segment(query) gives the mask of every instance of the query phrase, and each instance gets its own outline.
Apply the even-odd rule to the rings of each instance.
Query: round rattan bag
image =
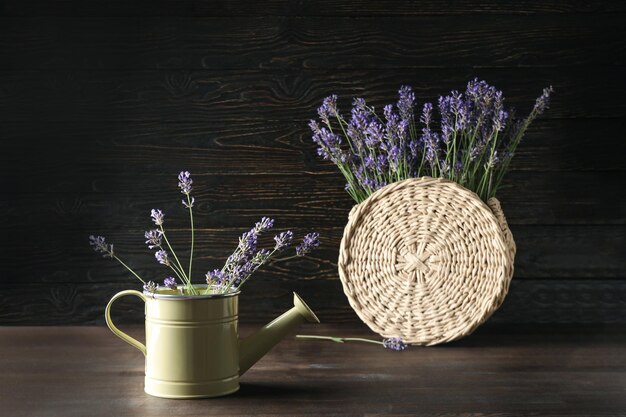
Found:
[[[341,244],[338,266],[343,289],[356,313],[373,331],[385,337],[399,337],[407,343],[418,345],[432,345],[451,341],[469,334],[489,317],[501,304],[506,296],[513,271],[515,244],[498,201],[494,197],[486,204],[474,193],[452,181],[425,177],[417,179],[409,179],[391,184],[375,192],[366,200],[352,209]]]

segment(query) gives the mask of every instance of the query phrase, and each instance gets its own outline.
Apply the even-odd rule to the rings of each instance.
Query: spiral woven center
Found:
[[[430,257],[430,254],[424,253],[419,254],[413,251],[400,256],[401,260],[396,266],[396,271],[402,274],[405,278],[417,283],[423,283],[425,279],[425,275],[430,269],[427,262]]]

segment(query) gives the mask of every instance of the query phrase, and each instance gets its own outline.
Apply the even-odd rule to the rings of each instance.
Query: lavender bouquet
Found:
[[[318,146],[318,153],[323,159],[333,161],[347,180],[346,190],[358,204],[378,189],[388,184],[408,178],[425,176],[448,178],[473,191],[485,201],[494,196],[529,125],[548,108],[552,87],[545,88],[527,118],[516,119],[513,109],[505,109],[503,93],[485,82],[474,79],[468,83],[465,92],[452,91],[449,95],[439,97],[436,114],[432,103],[425,103],[419,116],[415,115],[415,96],[410,86],[400,87],[398,103],[384,106],[382,117],[361,98],[355,98],[349,120],[342,115],[337,106],[337,95],[326,97],[318,110],[320,121],[311,120],[309,125],[313,133],[312,139]]]
[[[264,217],[250,230],[242,234],[235,250],[228,258],[222,268],[211,270],[205,274],[207,288],[200,290],[192,284],[192,272],[195,236],[193,210],[195,199],[191,194],[193,181],[188,171],[182,171],[178,177],[178,185],[183,195],[182,204],[189,213],[191,228],[191,243],[188,263],[184,267],[169,241],[164,227],[165,215],[162,210],[152,209],[150,216],[156,228],[145,232],[145,237],[148,248],[155,251],[154,256],[159,263],[170,269],[174,276],[169,276],[163,280],[163,286],[189,295],[208,294],[222,294],[233,291],[238,291],[245,282],[262,266],[279,254],[284,252],[293,244],[294,234],[288,230],[274,236],[274,246],[266,249],[258,249],[260,235],[273,228],[275,220]],[[93,249],[105,257],[115,259],[133,275],[142,282],[145,291],[154,292],[158,289],[159,285],[151,281],[145,280],[117,256],[112,244],[108,244],[104,236],[89,236],[89,242]],[[294,255],[277,259],[284,260],[305,256],[320,245],[319,234],[314,232],[305,235],[302,241],[296,246]]]

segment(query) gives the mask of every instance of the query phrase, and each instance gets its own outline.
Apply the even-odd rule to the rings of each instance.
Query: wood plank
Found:
[[[576,332],[567,327],[537,328],[523,331],[497,328],[445,347],[413,348],[400,352],[392,352],[370,344],[303,341],[288,336],[242,377],[240,391],[234,395],[208,400],[175,401],[150,397],[143,392],[144,360],[141,354],[115,337],[104,327],[25,327],[0,329],[0,383],[3,387],[0,405],[10,416],[44,415],[48,417],[108,416],[129,417],[138,415],[163,416],[321,416],[465,416],[501,417],[510,415],[573,416],[618,416],[626,406],[623,390],[626,378],[623,332],[587,326]],[[372,336],[361,326],[321,325],[303,325],[300,331],[316,334],[335,334],[363,337]],[[134,337],[143,338],[143,330],[135,326],[128,331]],[[254,326],[243,326],[242,332],[253,332]],[[37,401],[32,401],[32,390],[37,391]]]
[[[127,70],[172,69],[252,70],[265,69],[345,69],[448,68],[552,67],[625,65],[626,47],[617,34],[623,32],[623,17],[619,14],[608,14],[599,19],[591,19],[585,14],[564,15],[500,16],[496,19],[489,15],[464,16],[384,17],[339,18],[335,17],[249,17],[189,19],[172,17],[112,18],[51,19],[47,18],[6,18],[0,21],[4,33],[0,40],[0,70],[95,69]]]
[[[35,283],[41,284],[86,283],[136,283],[135,279],[113,260],[101,258],[90,249],[87,238],[91,234],[103,234],[115,245],[116,253],[129,265],[147,280],[161,281],[172,273],[169,269],[157,263],[153,254],[144,243],[143,228],[131,231],[91,230],[69,231],[61,229],[48,228],[45,234],[25,237],[22,229],[3,231],[3,238],[12,244],[0,253],[3,271],[0,277],[4,284]],[[626,279],[626,264],[622,261],[626,245],[626,226],[526,226],[512,228],[518,250],[515,267],[515,279]],[[332,281],[337,279],[337,258],[344,227],[329,228],[322,222],[305,227],[292,228],[298,237],[313,229],[321,234],[322,247],[309,256],[285,262],[273,262],[264,268],[258,281],[266,283],[272,280],[289,283],[296,277],[306,281]],[[194,282],[202,282],[205,272],[220,267],[236,246],[238,238],[249,226],[239,228],[199,229],[196,234]],[[182,262],[186,264],[189,233],[183,230],[168,229],[170,242],[179,254]],[[262,247],[273,246],[270,234]],[[281,220],[276,230],[286,230],[285,222]],[[146,218],[145,229],[151,227]]]
[[[378,108],[397,99],[395,93],[400,84],[414,85],[417,103],[434,100],[453,89],[463,89],[467,81],[476,76],[487,80],[505,91],[509,105],[515,106],[521,115],[527,113],[544,86],[552,84],[556,90],[552,107],[544,118],[626,118],[626,102],[616,94],[605,95],[607,88],[616,91],[626,88],[626,81],[619,67],[596,67],[591,77],[589,69],[572,67],[565,69],[432,69],[381,71],[367,70],[343,71],[273,71],[266,74],[258,71],[127,71],[110,72],[90,71],[16,71],[0,72],[0,121],[45,122],[145,121],[210,122],[233,123],[241,120],[305,122],[314,117],[323,97],[335,93],[340,96],[339,106],[347,110],[353,96],[363,96]]]
[[[62,168],[34,175],[26,165],[6,172],[0,185],[5,191],[0,207],[7,221],[0,229],[19,233],[34,224],[48,224],[56,230],[80,231],[91,230],[125,230],[147,227],[151,208],[160,208],[178,219],[178,227],[187,227],[176,184],[177,168],[173,167],[164,175],[159,167],[137,165],[137,169],[93,163],[89,169]],[[204,228],[242,227],[255,222],[261,216],[274,216],[287,227],[305,227],[323,222],[325,226],[342,227],[353,202],[343,188],[344,181],[340,174],[323,168],[319,173],[285,174],[237,173],[219,174],[220,167],[207,164],[211,172],[196,171],[191,167],[195,179],[196,217]],[[509,223],[514,226],[537,225],[625,225],[626,203],[623,193],[618,192],[626,180],[626,172],[541,172],[513,171],[508,174],[498,196],[503,206]],[[152,161],[164,160],[157,157]]]
[[[492,0],[478,2],[471,0],[449,1],[423,0],[418,3],[411,0],[394,1],[393,5],[365,0],[338,1],[333,0],[300,1],[278,0],[267,0],[261,3],[251,0],[240,0],[236,2],[225,0],[207,2],[199,0],[156,0],[148,2],[137,1],[109,0],[105,2],[91,1],[59,0],[53,2],[38,0],[23,0],[19,2],[4,0],[0,2],[0,15],[8,17],[32,17],[36,16],[73,17],[121,17],[126,16],[157,17],[224,17],[247,16],[418,16],[437,15],[506,15],[567,14],[576,13],[589,14],[626,12],[626,8],[623,2],[616,0],[573,2],[565,0],[552,0],[548,2],[540,0],[528,0],[512,2],[504,2]]]
[[[66,181],[74,174],[66,169],[70,160],[86,179],[110,175],[123,169],[125,175],[146,173],[175,172],[183,166],[192,172],[218,172],[225,174],[326,174],[336,172],[332,164],[322,163],[316,155],[316,149],[306,122],[284,122],[240,121],[236,123],[206,122],[183,123],[149,122],[130,122],[68,123],[51,121],[27,125],[22,122],[5,122],[0,125],[1,146],[6,155],[10,155],[12,164],[0,164],[0,181],[18,173],[20,178],[45,176],[49,187],[61,190],[53,181]],[[538,119],[531,125],[511,167],[513,171],[549,172],[554,171],[626,171],[626,164],[622,156],[626,151],[626,143],[616,132],[626,130],[626,119],[566,119],[554,120]],[[32,185],[30,191],[43,191],[37,183]],[[2,189],[13,191],[11,180]],[[594,152],[580,152],[592,146]]]
[[[539,280],[514,279],[504,303],[487,324],[562,323],[617,323],[626,324],[626,281],[594,279],[576,281],[543,279]],[[141,288],[129,279],[123,283],[67,283],[42,286],[33,284],[3,284],[4,291],[0,295],[0,325],[47,325],[104,324],[103,310],[107,302],[117,291]],[[361,323],[349,305],[338,279],[328,280],[313,280],[302,278],[292,278],[288,280],[276,280],[269,276],[263,276],[249,282],[243,292],[240,304],[241,323],[267,322],[290,307],[293,290],[303,297],[324,323]],[[122,323],[142,323],[144,311],[142,302],[133,298],[121,300],[115,304],[114,319]]]

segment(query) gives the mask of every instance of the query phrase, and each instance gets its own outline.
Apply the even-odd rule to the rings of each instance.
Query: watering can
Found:
[[[145,392],[153,396],[178,399],[215,397],[235,393],[239,388],[239,378],[277,343],[304,321],[319,323],[319,318],[294,291],[294,307],[263,327],[254,334],[244,339],[238,337],[238,301],[239,291],[225,294],[186,295],[176,290],[159,288],[156,292],[122,291],[113,296],[105,310],[106,323],[112,332],[123,340],[141,351],[145,357]],[[117,299],[128,295],[136,296],[145,302],[145,327],[146,341],[145,345],[119,330],[113,323],[110,316],[111,307]],[[195,285],[200,294],[207,285]]]

